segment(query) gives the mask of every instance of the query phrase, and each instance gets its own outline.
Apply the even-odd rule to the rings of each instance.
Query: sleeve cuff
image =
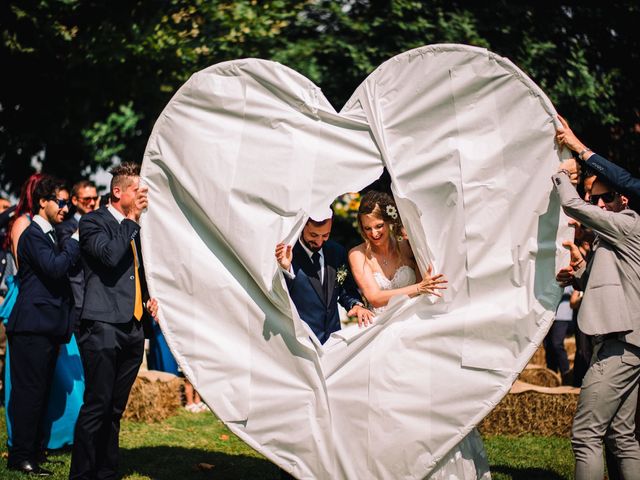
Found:
[[[291,269],[291,268],[288,270],[286,270],[279,266],[279,270],[288,278],[291,280],[295,279],[295,275]]]

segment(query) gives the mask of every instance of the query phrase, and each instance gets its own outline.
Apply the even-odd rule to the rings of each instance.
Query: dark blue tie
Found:
[[[320,257],[320,253],[316,251],[316,252],[313,253],[311,257],[314,267],[315,274],[318,280],[322,281],[321,270]]]

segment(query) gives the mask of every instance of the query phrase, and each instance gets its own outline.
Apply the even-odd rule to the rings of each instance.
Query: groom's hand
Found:
[[[290,271],[292,260],[292,246],[283,243],[279,243],[276,247],[275,252],[275,256],[279,266],[286,271]]]
[[[374,314],[369,310],[365,308],[361,305],[356,305],[351,308],[347,314],[350,318],[356,316],[358,320],[358,325],[361,327],[366,327],[373,324],[373,320]]]

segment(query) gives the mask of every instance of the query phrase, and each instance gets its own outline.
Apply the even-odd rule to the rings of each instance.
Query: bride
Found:
[[[432,269],[430,265],[425,276],[421,276],[408,242],[405,238],[399,215],[393,198],[384,192],[370,191],[363,195],[358,212],[358,222],[364,242],[350,250],[348,257],[353,276],[363,296],[374,313],[379,314],[385,309],[391,298],[397,295],[406,295],[412,297],[425,294],[441,296],[439,290],[446,289],[447,281],[443,274],[432,275]],[[438,468],[429,476],[429,480],[444,479],[490,479],[488,460],[479,433],[475,429],[441,460]]]
[[[431,277],[432,270],[430,266],[425,279],[421,276],[409,245],[404,238],[400,219],[394,202],[390,195],[383,192],[369,191],[362,197],[358,213],[358,223],[364,242],[350,250],[348,257],[352,273],[361,292],[374,313],[382,313],[391,298],[397,295],[406,295],[412,297],[423,294],[441,295],[438,290],[446,289],[447,281],[442,273]]]

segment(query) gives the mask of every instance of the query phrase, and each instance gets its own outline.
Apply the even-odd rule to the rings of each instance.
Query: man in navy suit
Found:
[[[87,180],[82,180],[74,184],[71,193],[71,203],[75,208],[75,212],[68,218],[55,226],[57,237],[61,246],[64,246],[67,240],[78,230],[79,222],[82,216],[92,211],[96,208],[98,197],[96,186],[91,182]],[[68,274],[74,298],[75,306],[74,331],[78,326],[80,311],[83,305],[84,289],[84,273],[81,259],[72,268]]]
[[[58,197],[63,184],[46,174],[36,186],[33,195],[34,219],[21,236],[17,246],[19,293],[7,324],[10,352],[12,389],[8,407],[13,421],[13,445],[9,448],[8,469],[45,477],[51,473],[38,465],[43,436],[42,425],[60,344],[69,342],[73,299],[67,276],[68,269],[77,261],[80,251],[77,231],[62,249],[58,244],[53,225],[61,222],[68,210],[67,201]]]
[[[324,344],[332,333],[340,329],[340,322],[338,310],[338,301],[347,311],[349,316],[357,316],[360,324],[367,325],[374,314],[364,307],[359,293],[348,269],[346,250],[335,242],[329,240],[332,224],[332,219],[321,221],[309,219],[305,226],[299,239],[294,246],[281,243],[276,246],[275,254],[279,265],[283,271],[289,292],[300,316],[309,326],[320,342]]]
[[[106,479],[117,478],[120,421],[143,357],[144,345],[143,321],[150,321],[157,313],[157,301],[148,298],[139,239],[141,213],[147,206],[147,188],[139,186],[140,166],[130,163],[125,163],[112,170],[110,203],[83,216],[79,223],[82,258],[85,270],[85,290],[78,341],[85,374],[85,389],[84,400],[75,429],[70,474],[70,479]]]

